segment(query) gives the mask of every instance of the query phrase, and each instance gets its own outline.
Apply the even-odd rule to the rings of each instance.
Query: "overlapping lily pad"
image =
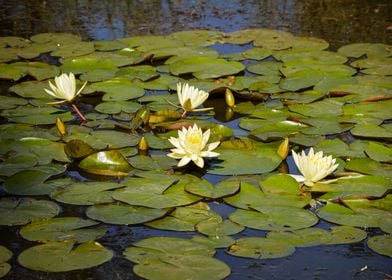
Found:
[[[7,262],[12,256],[12,252],[10,250],[3,246],[0,246],[0,277],[2,277],[4,276],[10,271],[11,267]]]

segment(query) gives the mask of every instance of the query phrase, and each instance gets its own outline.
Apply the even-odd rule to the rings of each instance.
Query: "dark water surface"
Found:
[[[68,32],[81,35],[84,40],[108,40],[136,35],[160,35],[182,30],[197,29],[208,29],[228,32],[248,28],[272,28],[291,32],[296,35],[319,37],[329,41],[332,49],[354,42],[371,42],[392,43],[392,1],[388,0],[339,0],[276,0],[188,1],[178,0],[168,1],[96,0],[40,1],[36,0],[24,1],[12,1],[0,0],[0,36],[19,36],[28,38],[32,35],[45,32]],[[263,279],[392,279],[392,260],[377,254],[370,250],[364,241],[356,244],[302,248],[297,248],[295,253],[288,257],[272,260],[241,259],[225,254],[223,250],[217,250],[216,257],[225,262],[231,267],[232,273],[227,279],[233,280],[242,279],[256,280]],[[111,226],[105,236],[99,240],[102,244],[113,251],[115,255],[111,261],[95,268],[64,273],[53,273],[35,272],[19,266],[15,257],[32,244],[19,236],[19,227],[0,227],[0,244],[9,248],[15,254],[10,262],[12,269],[3,279],[44,279],[63,280],[86,279],[141,279],[133,274],[131,262],[122,257],[122,252],[136,241],[153,236],[172,236],[191,237],[193,233],[182,233],[162,231],[139,226]],[[63,209],[62,216],[83,216],[85,208],[66,205],[61,205]],[[249,229],[233,237],[264,236],[266,232]],[[232,210],[230,206],[222,205],[214,207],[212,203],[213,210],[225,217]],[[320,227],[329,228],[327,224],[321,221]],[[369,236],[380,232],[369,230]],[[211,181],[220,179],[211,177]]]
[[[355,42],[369,42],[392,43],[392,1],[388,0],[237,0],[213,0],[207,1],[185,0],[74,0],[51,1],[33,0],[0,0],[0,36],[6,36],[15,35],[25,37],[44,32],[69,32],[81,35],[83,39],[100,40],[108,40],[136,35],[162,35],[177,31],[192,29],[209,29],[227,32],[248,28],[272,28],[291,32],[297,35],[319,37],[324,39],[331,43],[332,48]]]

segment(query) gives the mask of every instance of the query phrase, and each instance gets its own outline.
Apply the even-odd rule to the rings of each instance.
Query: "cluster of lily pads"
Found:
[[[295,36],[287,32],[265,29],[250,29],[228,33],[200,30],[176,32],[165,36],[138,36],[109,41],[84,42],[77,35],[48,33],[33,36],[29,39],[14,37],[0,37],[0,78],[7,87],[0,94],[0,115],[5,121],[0,126],[0,178],[5,196],[0,199],[0,226],[21,226],[19,233],[23,238],[41,244],[30,247],[18,255],[18,262],[28,269],[55,272],[89,268],[110,261],[114,252],[95,241],[105,236],[106,225],[140,225],[163,230],[195,232],[191,239],[175,237],[152,237],[131,244],[122,254],[135,264],[133,272],[146,279],[175,279],[185,272],[192,279],[222,279],[230,274],[230,266],[212,256],[219,247],[232,256],[260,259],[277,258],[293,254],[296,247],[353,243],[366,239],[369,247],[380,254],[392,257],[392,197],[389,193],[392,187],[392,76],[392,45],[360,43],[340,47],[337,52],[327,51],[328,43],[323,39]],[[60,204],[88,206],[85,219],[78,217],[57,217],[61,212]],[[210,208],[209,202],[224,203],[236,208],[226,219]],[[6,247],[0,247],[0,276],[8,273],[10,267],[7,263],[12,254]],[[222,109],[216,106],[200,107],[213,99],[225,109],[225,123],[214,119],[214,112]],[[234,237],[247,228],[268,231],[265,237]],[[219,54],[218,48],[241,45],[241,52]],[[336,224],[328,229],[314,227],[320,219]],[[214,184],[201,176],[222,175],[222,180]],[[380,235],[367,237],[366,228],[380,228]],[[240,115],[240,122],[229,122]],[[75,168],[83,177],[74,175]]]

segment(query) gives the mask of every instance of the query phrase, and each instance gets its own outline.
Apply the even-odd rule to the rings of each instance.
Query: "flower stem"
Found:
[[[181,119],[186,118],[187,114],[187,112],[188,111],[184,110],[180,117]]]
[[[73,109],[77,114],[83,121],[83,122],[87,122],[87,118],[82,114],[76,105],[77,104],[71,103],[71,105]]]

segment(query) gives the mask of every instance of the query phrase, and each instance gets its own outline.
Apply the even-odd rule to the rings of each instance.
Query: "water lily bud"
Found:
[[[56,126],[59,132],[62,137],[65,136],[66,132],[66,127],[63,121],[59,118],[57,118],[56,121]]]
[[[135,116],[136,118],[140,118],[142,120],[143,124],[147,124],[149,121],[150,116],[150,112],[149,110],[145,108],[142,108],[137,111]]]
[[[232,92],[228,87],[225,92],[225,99],[227,106],[231,108],[232,107],[235,105],[235,100],[234,96]]]
[[[148,143],[144,136],[140,139],[140,140],[138,144],[138,147],[139,151],[147,151],[149,147],[148,148]]]
[[[226,121],[230,121],[231,119],[234,115],[234,111],[232,107],[227,107],[225,113],[225,119]]]
[[[289,142],[288,138],[285,138],[281,143],[278,148],[277,151],[278,155],[284,160],[288,156],[289,150]]]

